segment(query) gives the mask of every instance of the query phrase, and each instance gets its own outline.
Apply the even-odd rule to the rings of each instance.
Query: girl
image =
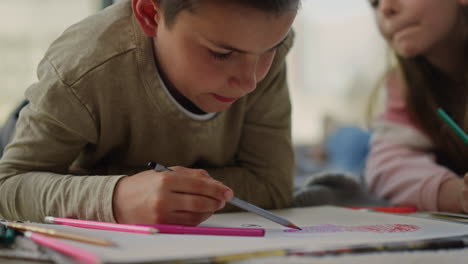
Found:
[[[468,0],[369,0],[374,9],[379,30],[396,54],[398,66],[391,70],[387,77],[386,86],[388,96],[385,112],[376,124],[366,168],[366,179],[372,192],[396,204],[414,205],[420,210],[461,211],[468,212],[468,149],[461,139],[435,114],[438,107],[443,108],[466,132],[468,125]]]

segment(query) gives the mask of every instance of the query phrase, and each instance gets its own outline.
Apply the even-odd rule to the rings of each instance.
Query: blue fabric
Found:
[[[324,143],[328,164],[328,168],[339,171],[350,172],[358,176],[362,175],[369,150],[370,133],[357,127],[348,126],[338,128],[326,138]]]

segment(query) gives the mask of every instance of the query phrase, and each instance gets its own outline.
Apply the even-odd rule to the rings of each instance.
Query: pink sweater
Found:
[[[387,105],[384,113],[375,124],[371,143],[371,147],[366,166],[365,177],[370,191],[380,197],[388,200],[395,205],[409,205],[414,206],[423,211],[437,211],[438,190],[441,184],[450,178],[459,176],[445,167],[438,165],[435,160],[435,155],[431,151],[433,145],[429,138],[411,121],[404,101],[399,92],[399,85],[395,75],[390,75],[386,83],[387,93]]]

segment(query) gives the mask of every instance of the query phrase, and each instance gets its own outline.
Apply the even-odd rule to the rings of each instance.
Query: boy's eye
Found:
[[[377,8],[379,6],[379,2],[381,1],[377,0],[369,0],[370,3],[373,8]]]
[[[221,53],[210,50],[209,53],[210,51],[211,57],[212,55],[215,59],[220,60],[226,60],[230,58],[232,54],[232,51],[227,53]]]

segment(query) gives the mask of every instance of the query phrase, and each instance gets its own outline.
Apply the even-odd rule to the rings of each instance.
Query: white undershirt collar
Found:
[[[188,110],[179,103],[172,95],[169,91],[163,80],[162,80],[159,75],[159,79],[163,88],[163,89],[170,99],[177,107],[180,110],[185,114],[192,119],[199,121],[204,121],[209,120],[215,116],[217,112],[201,114],[196,114]]]

